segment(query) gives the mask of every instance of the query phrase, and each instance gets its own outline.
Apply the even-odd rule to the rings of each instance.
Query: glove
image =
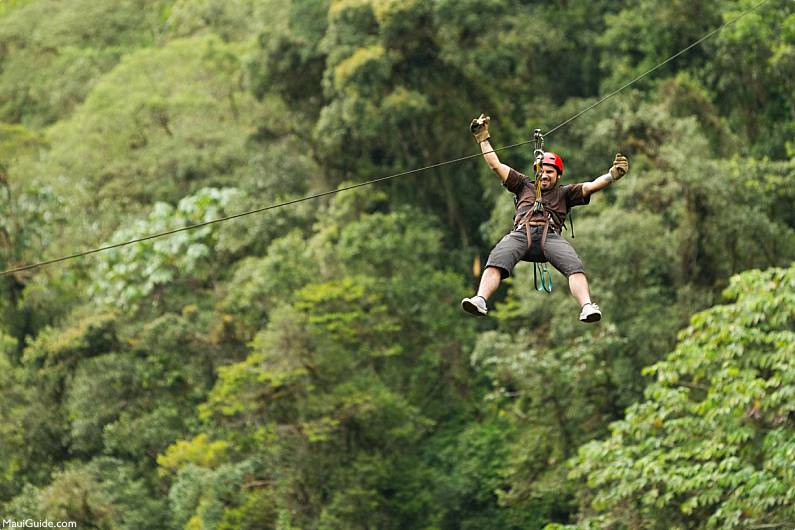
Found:
[[[490,117],[481,114],[479,118],[473,119],[470,125],[470,129],[478,143],[482,142],[489,139],[490,137],[488,130],[488,125],[490,121]]]
[[[629,170],[629,164],[628,160],[625,156],[620,153],[617,153],[612,166],[609,171],[609,172],[614,182],[623,177]]]

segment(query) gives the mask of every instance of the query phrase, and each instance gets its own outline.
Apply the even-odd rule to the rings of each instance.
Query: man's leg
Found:
[[[477,294],[471,298],[464,298],[461,303],[462,310],[477,316],[485,316],[488,311],[486,302],[496,291],[503,277],[507,277],[527,250],[527,240],[524,231],[513,231],[502,238],[490,254],[481,278]]]
[[[489,299],[498,288],[501,281],[501,273],[499,269],[495,267],[486,267],[481,278],[477,295],[487,300]]]
[[[584,273],[578,272],[580,273],[574,273],[569,276],[568,280],[571,293],[577,301],[580,306],[581,307],[587,303],[591,303],[590,295],[587,278]]]
[[[598,306],[591,301],[587,278],[583,272],[584,268],[580,259],[569,242],[557,234],[550,234],[545,243],[545,255],[552,265],[563,274],[567,276],[571,293],[578,303],[581,309],[579,320],[588,323],[595,322],[601,319],[601,312]]]
[[[574,273],[569,276],[569,286],[572,294],[578,302],[581,308],[579,320],[583,322],[590,323],[600,320],[602,315],[599,307],[595,304],[591,302],[587,279],[584,273]]]
[[[464,298],[461,303],[462,309],[467,312],[479,316],[485,316],[488,311],[486,302],[497,289],[501,280],[501,272],[498,268],[487,266],[482,275],[478,290],[477,295],[471,298]]]

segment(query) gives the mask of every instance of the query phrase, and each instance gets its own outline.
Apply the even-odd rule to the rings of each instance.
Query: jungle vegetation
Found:
[[[598,326],[582,326],[562,276],[555,274],[553,294],[535,292],[528,264],[500,289],[489,319],[471,319],[458,305],[477,286],[477,265],[512,224],[513,199],[479,158],[58,264],[0,276],[0,516],[75,521],[84,529],[656,529],[795,528],[795,2],[772,0],[548,137],[547,146],[565,160],[564,182],[588,181],[604,173],[618,150],[630,156],[631,173],[575,212],[575,246],[587,265],[593,295],[606,315]],[[516,0],[7,0],[0,2],[0,266],[3,270],[201,222],[480,152],[467,127],[480,112],[490,114],[495,147],[529,140],[535,127],[547,130],[756,4],[758,0],[571,0],[551,2]],[[528,146],[499,152],[504,163],[528,172],[533,150]]]

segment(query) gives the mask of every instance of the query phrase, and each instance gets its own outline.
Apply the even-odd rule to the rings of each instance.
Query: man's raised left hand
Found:
[[[613,180],[616,181],[623,177],[629,170],[629,163],[627,157],[621,154],[622,153],[617,153],[612,166],[609,171],[610,174]]]

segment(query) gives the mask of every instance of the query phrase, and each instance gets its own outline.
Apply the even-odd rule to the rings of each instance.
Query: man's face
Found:
[[[557,170],[554,166],[547,164],[542,165],[542,170],[540,180],[542,190],[546,190],[550,189],[555,186],[558,179],[558,175]]]

